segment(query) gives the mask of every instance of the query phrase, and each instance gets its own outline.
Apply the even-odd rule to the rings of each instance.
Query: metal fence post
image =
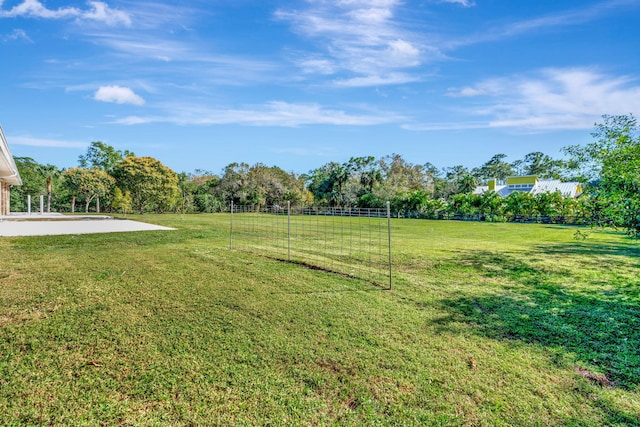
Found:
[[[392,256],[391,233],[391,222],[390,203],[388,200],[386,204],[387,209],[387,213],[388,235],[388,248],[389,266],[388,264],[389,270],[389,289],[392,290]]]
[[[233,217],[234,205],[233,201],[231,201],[230,208],[230,243],[229,245],[231,251],[233,248]]]
[[[288,250],[288,260],[290,263],[291,259],[291,231],[290,214],[291,202],[287,200],[287,230]]]

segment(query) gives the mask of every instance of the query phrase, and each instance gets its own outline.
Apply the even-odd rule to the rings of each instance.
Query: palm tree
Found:
[[[476,179],[473,175],[467,173],[463,176],[461,178],[458,183],[458,193],[472,193],[477,186]]]

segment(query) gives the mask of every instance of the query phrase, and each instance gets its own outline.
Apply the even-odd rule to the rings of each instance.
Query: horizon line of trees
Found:
[[[201,170],[190,173],[176,173],[152,157],[139,157],[127,150],[120,151],[100,141],[92,142],[85,153],[78,158],[78,166],[61,169],[51,165],[43,165],[28,157],[14,157],[24,184],[11,191],[11,211],[26,211],[26,196],[47,195],[47,209],[63,212],[76,212],[76,204],[81,204],[85,211],[132,212],[218,212],[226,210],[232,201],[235,205],[296,205],[342,207],[383,207],[389,200],[393,210],[407,216],[435,218],[470,218],[499,221],[535,220],[607,224],[625,228],[630,235],[640,236],[640,134],[635,116],[603,116],[603,122],[595,126],[593,143],[564,147],[568,160],[555,159],[541,152],[533,152],[516,161],[508,162],[506,154],[496,154],[479,167],[470,169],[460,165],[440,169],[430,163],[412,164],[396,153],[377,159],[372,156],[354,157],[343,163],[329,162],[302,175],[262,164],[231,163],[219,174]],[[515,192],[504,200],[494,193],[471,194],[476,187],[494,178],[499,180],[522,175],[583,182],[586,196],[576,200],[568,200],[560,194],[533,195]]]

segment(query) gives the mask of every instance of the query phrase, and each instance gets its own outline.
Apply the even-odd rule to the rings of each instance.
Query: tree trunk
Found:
[[[51,201],[52,186],[52,182],[51,177],[47,177],[47,213],[50,213]]]
[[[75,213],[75,209],[76,197],[74,196],[72,196],[71,207],[71,213]]]
[[[99,213],[100,213],[100,207],[99,196],[97,196],[96,199],[96,212]]]

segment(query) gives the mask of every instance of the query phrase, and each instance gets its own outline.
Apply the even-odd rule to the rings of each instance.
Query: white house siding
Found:
[[[2,129],[0,126],[0,215],[7,215],[10,210],[10,189],[12,185],[21,185],[22,183],[18,170],[11,154],[4,134]]]

